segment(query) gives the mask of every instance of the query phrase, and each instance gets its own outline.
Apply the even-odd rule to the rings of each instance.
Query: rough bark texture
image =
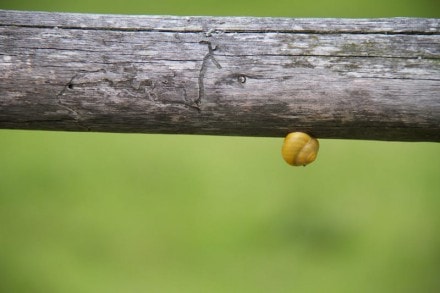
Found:
[[[304,131],[321,138],[333,138],[420,141],[440,141],[440,20],[400,18],[384,19],[307,19],[224,17],[129,16],[0,11],[0,128],[87,131],[203,134],[257,136],[283,136],[290,131]]]

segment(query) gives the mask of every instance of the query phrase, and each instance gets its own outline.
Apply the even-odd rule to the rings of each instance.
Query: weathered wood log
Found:
[[[102,15],[4,11],[0,12],[0,128],[87,131],[263,136],[283,136],[290,131],[304,131],[321,138],[336,138],[414,141],[440,141],[440,19],[393,18],[389,19],[306,19],[227,17],[187,17]]]

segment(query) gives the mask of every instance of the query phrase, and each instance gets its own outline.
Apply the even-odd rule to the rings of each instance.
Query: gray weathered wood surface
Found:
[[[283,136],[290,131],[304,131],[321,138],[333,138],[420,141],[440,141],[440,20],[403,18],[381,19],[298,19],[276,18],[139,16],[75,14],[6,11],[0,9],[0,128],[87,131],[267,136]]]

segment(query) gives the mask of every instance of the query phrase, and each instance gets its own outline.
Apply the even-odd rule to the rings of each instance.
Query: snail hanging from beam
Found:
[[[305,133],[299,132],[290,132],[286,137],[283,144],[282,149],[282,156],[285,161],[290,165],[297,166],[305,166],[311,163],[316,159],[319,148],[319,144],[318,140]]]

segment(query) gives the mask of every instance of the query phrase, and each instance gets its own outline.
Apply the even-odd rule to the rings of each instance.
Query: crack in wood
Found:
[[[214,53],[214,51],[218,49],[218,46],[212,47],[212,43],[209,41],[201,41],[200,44],[206,44],[208,47],[208,53],[204,56],[201,67],[199,72],[198,81],[198,97],[193,103],[192,107],[196,108],[199,111],[201,111],[200,107],[202,99],[206,98],[205,97],[204,79],[208,68],[208,62],[209,60],[219,69],[223,68],[215,58]]]
[[[416,29],[412,30],[396,31],[381,29],[363,31],[355,28],[339,30],[331,29],[332,28],[308,29],[303,28],[281,29],[272,28],[262,29],[252,28],[244,29],[234,28],[236,29],[218,28],[224,33],[244,33],[265,34],[269,33],[286,34],[312,34],[333,35],[337,34],[344,35],[413,35],[438,35],[440,34],[438,30],[429,31]],[[86,26],[88,27],[72,25],[49,25],[27,24],[17,23],[9,24],[1,23],[0,27],[17,27],[24,28],[47,29],[79,30],[84,31],[102,31],[125,32],[136,32],[159,33],[170,33],[189,34],[206,33],[203,28],[151,28],[127,27]]]
[[[58,103],[58,105],[70,112],[73,116],[74,121],[76,122],[78,126],[86,130],[86,131],[90,131],[90,128],[83,125],[81,115],[75,110],[70,107],[64,103],[63,102],[61,98],[64,94],[67,89],[72,89],[73,87],[73,80],[77,77],[76,73],[69,81],[68,83],[64,85],[63,89],[56,95]]]

